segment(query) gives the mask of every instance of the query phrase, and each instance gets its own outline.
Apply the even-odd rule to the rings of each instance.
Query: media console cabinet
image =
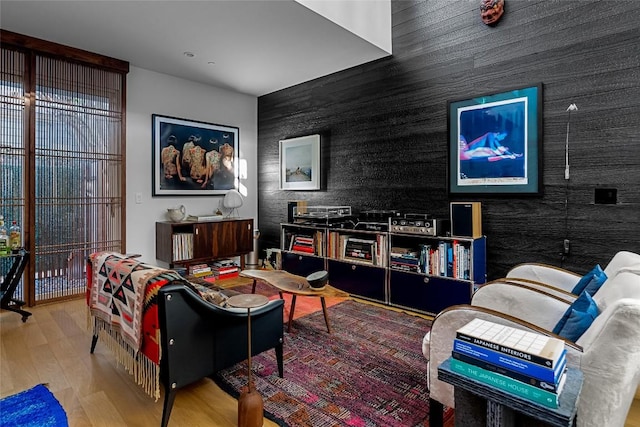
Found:
[[[244,269],[244,255],[253,251],[253,236],[254,222],[252,218],[227,218],[220,220],[196,222],[187,220],[176,222],[168,221],[156,222],[156,259],[168,263],[171,269],[178,265],[186,265],[207,262],[217,259],[240,256],[241,269]]]
[[[474,291],[486,281],[486,238],[435,236],[397,232],[361,230],[331,226],[293,223],[282,223],[281,231],[282,269],[302,277],[321,269],[329,271],[329,283],[334,287],[355,296],[388,305],[433,315],[450,306],[458,304],[469,304]]]

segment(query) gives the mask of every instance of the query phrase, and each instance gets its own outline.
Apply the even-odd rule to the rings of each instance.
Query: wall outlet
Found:
[[[568,239],[564,239],[563,244],[563,253],[564,255],[568,255],[570,252],[570,240]]]
[[[137,204],[141,204],[142,202],[142,194],[140,193],[136,193],[135,196],[135,203]]]
[[[594,204],[617,204],[617,188],[595,188],[594,195]]]

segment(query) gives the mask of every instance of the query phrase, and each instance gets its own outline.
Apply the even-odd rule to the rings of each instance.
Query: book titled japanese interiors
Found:
[[[466,355],[480,361],[485,362],[541,380],[546,382],[557,383],[566,366],[566,351],[565,349],[555,368],[550,368],[522,359],[510,356],[507,354],[492,350],[488,348],[473,344],[456,338],[453,344],[453,351],[462,354]]]
[[[565,351],[564,341],[556,338],[507,326],[476,318],[456,331],[456,338],[476,345],[514,357],[538,364],[552,369],[556,367]]]

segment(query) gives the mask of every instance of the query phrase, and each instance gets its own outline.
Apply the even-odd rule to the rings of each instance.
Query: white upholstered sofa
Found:
[[[574,342],[566,341],[568,366],[581,369],[585,377],[578,405],[577,426],[582,427],[622,427],[640,380],[640,275],[630,271],[622,271],[609,277],[593,297],[600,312],[588,329]],[[479,318],[555,337],[551,331],[570,305],[574,298],[536,288],[517,280],[502,279],[485,285],[474,294],[471,304],[451,307],[438,314],[423,342],[423,352],[428,361],[428,387],[434,408],[440,404],[455,408],[453,387],[437,378],[437,367],[451,355],[452,345],[456,330],[474,318]]]

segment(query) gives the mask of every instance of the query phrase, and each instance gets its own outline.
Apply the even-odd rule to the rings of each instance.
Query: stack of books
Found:
[[[209,265],[202,263],[204,264],[195,264],[189,266],[189,275],[198,278],[204,278],[213,277],[214,274],[211,267]]]
[[[310,236],[295,235],[291,238],[289,250],[314,254],[315,251],[314,246],[314,238]]]
[[[566,349],[562,340],[494,323],[476,318],[458,330],[454,342],[451,363],[451,370],[480,382],[496,387],[502,390],[551,408],[557,408],[559,403],[558,399],[566,379]]]
[[[186,219],[188,221],[197,221],[195,222],[210,221],[221,220],[223,219],[223,215],[210,214],[206,214],[204,215],[188,215]]]
[[[411,250],[413,249],[398,247],[392,247],[390,253],[390,267],[393,269],[405,271],[416,272],[420,272],[418,252]]]
[[[212,267],[214,273],[217,279],[223,279],[237,277],[240,271],[239,267],[235,264],[233,260],[229,259],[222,259],[213,262]]]

